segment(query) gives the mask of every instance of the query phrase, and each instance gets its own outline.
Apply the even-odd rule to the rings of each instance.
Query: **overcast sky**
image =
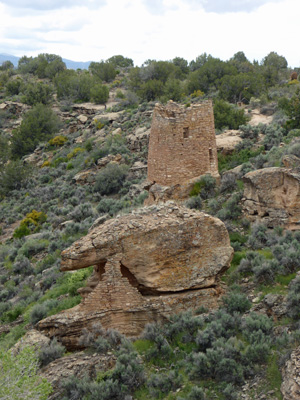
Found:
[[[0,0],[0,53],[6,53],[18,56],[35,56],[41,53],[50,53],[60,55],[65,58],[77,61],[99,61],[118,54],[132,58],[137,66],[149,59],[170,60],[178,56],[190,61],[205,52],[226,61],[239,51],[243,51],[250,61],[260,60],[272,51],[284,56],[291,67],[300,67],[299,34],[300,0],[79,0]]]

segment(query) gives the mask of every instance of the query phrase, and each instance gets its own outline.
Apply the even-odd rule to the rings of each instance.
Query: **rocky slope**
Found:
[[[170,202],[164,205],[141,208],[131,214],[117,217],[93,228],[88,235],[82,238],[62,253],[62,270],[67,271],[83,268],[94,265],[94,272],[86,287],[80,290],[83,299],[82,303],[74,308],[38,322],[38,328],[51,337],[56,336],[68,348],[75,348],[78,344],[78,340],[84,328],[91,328],[94,323],[101,323],[104,328],[114,328],[124,334],[135,336],[140,334],[147,323],[162,320],[174,313],[202,306],[212,309],[216,307],[222,290],[220,286],[220,277],[229,266],[233,253],[226,228],[220,220],[203,213],[196,212]]]

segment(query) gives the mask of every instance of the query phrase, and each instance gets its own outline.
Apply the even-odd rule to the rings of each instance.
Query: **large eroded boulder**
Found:
[[[220,220],[204,213],[188,209],[171,202],[164,205],[147,207],[137,210],[132,213],[109,220],[91,230],[87,236],[83,237],[62,253],[62,270],[69,271],[94,265],[94,273],[80,293],[84,299],[80,305],[39,322],[38,327],[49,335],[59,337],[65,346],[74,349],[83,327],[87,327],[99,322],[106,328],[115,328],[127,335],[139,335],[147,323],[167,318],[170,314],[203,305],[210,308],[216,307],[222,291],[219,284],[219,277],[229,266],[233,254],[227,230]]]
[[[232,254],[232,250],[227,231],[222,221],[207,214],[191,210],[171,203],[167,205],[145,207],[130,214],[111,219],[94,229],[86,236],[77,241],[70,247],[62,253],[62,270],[67,271],[104,263],[113,255],[121,253],[120,263],[132,273],[139,283],[147,288],[161,292],[170,291],[175,292],[193,288],[208,287],[215,283],[218,276],[228,265]]]
[[[274,227],[280,225],[292,230],[300,229],[300,174],[287,168],[281,168],[273,167],[258,170],[248,173],[243,177],[244,185],[244,197],[243,201],[245,214],[252,220],[260,220],[270,227]]]

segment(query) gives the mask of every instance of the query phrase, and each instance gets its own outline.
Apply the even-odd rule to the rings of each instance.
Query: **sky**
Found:
[[[36,56],[41,53],[57,54],[64,58],[76,61],[96,61],[105,60],[114,55],[122,55],[133,59],[135,65],[141,66],[147,59],[160,60],[171,60],[176,57],[183,57],[189,62],[205,52],[223,60],[228,60],[239,51],[243,51],[248,59],[260,61],[272,51],[286,58],[290,67],[300,67],[300,53],[298,44],[299,32],[300,0],[294,0],[79,0],[0,0],[0,52],[18,56]]]

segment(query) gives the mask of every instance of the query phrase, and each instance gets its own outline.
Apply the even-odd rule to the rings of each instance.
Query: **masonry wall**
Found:
[[[148,163],[148,180],[167,186],[175,185],[199,176],[209,173],[213,175],[218,175],[217,152],[215,134],[213,109],[211,101],[205,101],[199,104],[194,104],[189,107],[182,106],[171,101],[165,106],[156,103],[153,115],[149,144]]]

